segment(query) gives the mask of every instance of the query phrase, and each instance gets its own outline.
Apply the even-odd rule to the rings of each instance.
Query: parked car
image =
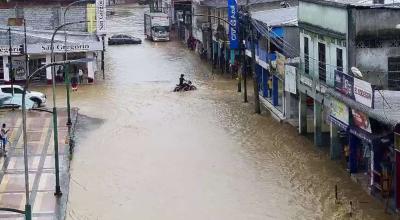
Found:
[[[43,106],[47,103],[46,102],[47,98],[45,94],[41,93],[42,92],[30,91],[28,90],[26,94],[27,99],[28,99],[36,103],[38,107]],[[0,87],[1,93],[12,94],[12,90],[11,85],[1,85]],[[18,85],[14,85],[14,94],[21,94],[22,96],[23,91],[23,87]]]
[[[141,39],[128,35],[120,34],[119,35],[115,35],[111,36],[108,40],[108,45],[112,45],[129,44],[140,44],[142,43]]]
[[[22,94],[14,94],[14,96],[13,96],[9,94],[4,94],[0,95],[0,109],[13,109],[20,108],[22,105]],[[37,103],[29,99],[26,99],[25,102],[26,109],[30,109],[38,107]]]

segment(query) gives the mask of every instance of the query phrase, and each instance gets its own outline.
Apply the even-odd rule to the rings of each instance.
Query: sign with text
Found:
[[[13,67],[15,75],[15,80],[25,80],[26,78],[26,66],[25,57],[17,56],[19,57],[13,57],[12,59],[13,63]]]
[[[356,101],[369,107],[372,108],[373,98],[373,92],[371,84],[365,81],[355,78],[354,79],[354,96]]]
[[[0,56],[9,56],[9,46],[0,46]],[[20,55],[20,50],[19,52],[20,45],[17,46],[13,45],[12,48],[12,55]]]
[[[228,11],[229,31],[229,35],[230,45],[230,49],[238,49],[239,47],[239,36],[237,23],[237,18],[238,14],[237,9],[237,0],[228,0]]]
[[[370,133],[372,133],[370,121],[368,116],[364,113],[360,111],[352,109],[353,122],[355,126],[364,130]]]
[[[354,97],[354,79],[353,77],[342,72],[337,70],[335,70],[335,80],[334,82],[335,90],[353,99]]]
[[[97,34],[103,35],[101,34],[106,34],[106,4],[105,0],[96,0],[96,14]]]
[[[296,70],[297,69],[293,66],[286,65],[285,68],[285,91],[287,91],[293,94],[297,94]]]
[[[343,103],[335,99],[332,99],[331,102],[331,117],[332,117],[338,120],[339,121],[334,121],[340,123],[340,125],[338,125],[342,127],[347,127],[349,124],[349,110],[347,106]]]
[[[67,47],[67,52],[79,52],[96,51],[100,51],[104,48],[103,47],[101,42],[90,42],[84,43],[86,42],[82,42],[80,43],[68,44]],[[38,54],[51,53],[51,44],[47,43],[49,44],[37,44],[29,45],[28,43],[28,53],[33,54]],[[56,43],[52,46],[54,47],[54,52],[57,53],[64,53],[65,51],[65,47],[64,43]]]
[[[285,75],[285,67],[286,57],[282,54],[278,52],[276,52],[277,57],[276,62],[276,70],[278,74],[282,77],[286,76]]]

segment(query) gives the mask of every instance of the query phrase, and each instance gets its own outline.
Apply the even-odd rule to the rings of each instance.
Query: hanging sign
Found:
[[[106,4],[105,0],[96,0],[96,12],[97,34],[102,35],[102,34],[106,34]]]
[[[3,45],[5,46],[0,46],[0,56],[9,56],[9,46]],[[12,55],[20,55],[20,50],[19,52],[20,47],[19,45],[17,46],[13,45],[11,49],[12,49]]]
[[[335,90],[336,90],[344,95],[348,96],[350,98],[354,99],[354,78],[340,71],[336,70],[335,71],[335,80],[334,84],[335,86]]]
[[[283,54],[276,52],[277,57],[276,62],[276,69],[278,73],[281,77],[284,77],[285,75],[285,66],[286,58]]]
[[[70,44],[67,45],[67,51],[70,52],[81,52],[96,51],[100,51],[104,48],[103,47],[102,43],[99,41],[96,41],[92,42],[82,42]],[[47,43],[45,44],[28,44],[28,53],[31,54],[38,54],[51,53],[51,44]],[[54,49],[54,53],[64,53],[65,51],[65,47],[64,43],[56,43],[53,45]]]
[[[17,56],[12,58],[12,64],[15,75],[15,80],[25,80],[26,78],[26,66],[25,57]]]
[[[367,82],[356,78],[354,78],[354,96],[356,101],[369,107],[372,108],[373,98],[373,91],[370,83]]]
[[[331,113],[330,115],[333,122],[343,129],[346,129],[349,124],[349,110],[347,106],[343,103],[335,99],[332,99],[331,102]]]
[[[286,65],[285,68],[285,91],[287,91],[293,94],[295,94],[297,93],[296,78],[296,68],[293,66]]]
[[[355,126],[364,130],[370,133],[372,133],[370,121],[368,116],[364,113],[357,110],[352,109],[353,122]]]
[[[229,35],[230,45],[230,49],[238,49],[239,47],[239,36],[237,23],[237,18],[238,14],[237,9],[237,0],[228,0],[228,11],[229,31]]]

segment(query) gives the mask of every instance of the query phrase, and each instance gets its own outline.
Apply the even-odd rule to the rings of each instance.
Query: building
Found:
[[[95,32],[95,19],[94,6],[89,4],[85,5],[74,6],[69,9],[64,22],[64,3],[51,4],[47,2],[42,5],[40,1],[33,5],[32,2],[22,4],[12,5],[14,3],[2,4],[0,10],[0,80],[4,83],[10,83],[12,78],[10,67],[10,62],[13,69],[14,79],[17,83],[22,82],[26,79],[27,75],[42,66],[51,62],[50,51],[51,37],[55,28],[67,22],[77,22],[92,19],[92,21],[66,26],[66,32],[60,30],[55,37],[54,42],[54,47],[55,61],[65,60],[65,39],[67,44],[66,46],[68,59],[90,58],[92,61],[85,64],[74,65],[68,70],[72,74],[77,74],[79,69],[84,72],[84,83],[93,83],[95,78],[95,73],[101,71],[102,53],[104,50],[103,41]],[[23,27],[17,26],[8,26],[8,18],[22,18],[25,20],[27,32],[26,37],[28,60],[29,64],[26,66],[26,58],[18,48],[25,46],[25,39]],[[51,67],[46,70],[33,80],[42,83],[48,83],[52,82]],[[57,67],[56,73],[57,77],[57,82],[62,82],[65,77],[61,70]],[[9,52],[10,44],[12,49],[12,60]]]
[[[291,94],[285,87],[285,81],[290,81],[292,85],[296,82],[295,77],[285,79],[287,65],[292,64],[293,68],[298,67],[299,49],[299,32],[297,24],[297,6],[252,12],[250,17],[252,18],[259,37],[255,44],[255,48],[256,66],[255,70],[259,84],[260,94],[260,99],[264,106],[280,120],[294,117],[297,113],[296,91],[293,89]],[[246,54],[250,59],[252,56],[250,42],[247,42],[246,50]]]
[[[400,205],[400,186],[399,181],[400,160],[395,159],[399,154],[395,147],[398,144],[394,142],[398,126],[399,118],[380,106],[394,94],[398,88],[396,83],[399,69],[398,62],[400,55],[400,48],[398,42],[399,31],[396,27],[400,14],[400,8],[393,4],[385,5],[383,1],[332,1],[300,0],[298,13],[300,34],[300,46],[301,62],[297,87],[299,94],[299,132],[304,134],[311,130],[314,137],[314,144],[318,146],[330,145],[331,159],[347,159],[346,167],[353,176],[368,184],[368,190],[382,198],[389,199],[391,207],[399,209]],[[327,136],[329,131],[330,143],[325,143],[323,136]],[[313,123],[309,123],[310,115]]]

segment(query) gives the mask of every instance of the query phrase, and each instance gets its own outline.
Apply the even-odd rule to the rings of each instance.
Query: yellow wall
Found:
[[[88,30],[86,30],[90,33],[92,33],[96,31],[96,9],[95,4],[87,4],[87,16],[88,26],[87,24]]]

